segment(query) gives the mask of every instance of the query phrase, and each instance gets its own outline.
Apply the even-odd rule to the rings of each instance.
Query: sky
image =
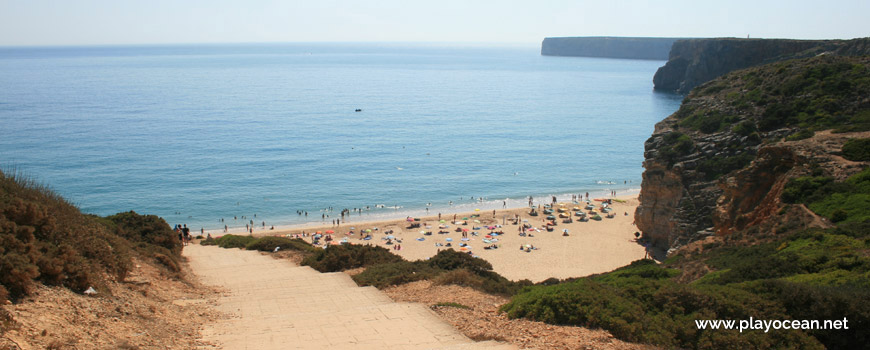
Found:
[[[310,0],[0,0],[0,46],[208,43],[321,42],[427,42],[539,44],[544,37],[575,36],[710,37],[794,38],[799,39],[845,39],[870,36],[870,0],[794,0],[790,1],[738,0],[715,1],[699,0],[618,1],[546,0],[529,1],[509,0]]]

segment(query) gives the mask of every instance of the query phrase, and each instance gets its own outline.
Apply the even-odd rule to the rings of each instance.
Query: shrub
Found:
[[[413,262],[403,261],[374,265],[367,268],[361,273],[353,276],[354,281],[363,286],[373,286],[382,289],[390,286],[403,284],[433,277],[438,273],[422,261],[418,261]]]
[[[704,173],[706,180],[713,180],[732,171],[744,168],[756,157],[753,154],[747,153],[725,157],[721,156],[716,156],[702,161],[698,166],[698,170]]]
[[[747,319],[751,316],[756,318],[785,319],[789,317],[780,305],[751,292],[729,286],[679,285],[671,279],[678,271],[663,268],[650,261],[639,261],[609,273],[551,286],[533,286],[525,289],[501,308],[512,318],[522,317],[554,324],[565,324],[605,328],[618,338],[629,341],[650,343],[669,348],[715,349],[720,348],[768,348],[773,347],[820,348],[820,343],[800,331],[771,333],[751,332],[740,333],[735,330],[698,330],[693,321],[700,319]]]
[[[250,243],[257,239],[252,236],[248,235],[247,236],[237,235],[228,234],[220,237],[215,240],[218,246],[222,248],[244,248]]]
[[[800,177],[789,180],[789,181],[784,188],[782,198],[786,203],[801,203],[810,196],[817,190],[823,186],[833,181],[833,178],[820,176],[814,177],[805,176],[807,177]]]
[[[790,135],[786,137],[786,141],[796,141],[810,138],[814,136],[814,132],[810,130],[805,129],[801,129],[795,133]]]
[[[856,161],[870,161],[870,138],[866,138],[864,139],[850,139],[845,142],[842,148],[843,157],[849,160]]]
[[[313,252],[317,250],[317,248],[315,248],[303,240],[298,238],[294,239],[283,237],[266,236],[253,240],[246,245],[245,249],[250,250],[266,251],[270,252],[279,247],[283,250],[293,250],[307,252]]]
[[[465,269],[455,269],[457,270],[452,270],[442,273],[437,277],[433,279],[433,284],[438,285],[456,285],[476,288],[480,288],[484,282],[481,277]]]
[[[207,238],[201,241],[200,240],[200,245],[207,246],[213,246],[217,245],[217,240],[212,237],[207,237]]]
[[[143,242],[156,245],[168,249],[174,256],[179,256],[182,248],[182,243],[179,241],[178,236],[163,219],[155,215],[140,215],[133,211],[121,213],[105,217],[115,225],[115,233],[133,242]]]
[[[732,132],[736,133],[742,136],[748,136],[758,130],[752,122],[747,120],[739,123],[732,127]]]
[[[315,253],[304,258],[301,264],[309,266],[321,272],[335,272],[344,270],[381,264],[399,262],[405,260],[382,247],[362,245],[348,245],[334,245],[321,250],[317,250]]]
[[[461,304],[453,302],[440,302],[435,304],[434,305],[433,303],[432,308],[446,307],[450,307],[468,310],[472,309],[471,308],[471,307]]]
[[[690,154],[694,147],[694,143],[689,136],[679,132],[674,131],[664,135],[663,140],[663,144],[659,149],[659,156],[667,162],[668,166],[672,166],[679,157]]]
[[[443,270],[448,270],[464,269],[476,274],[481,274],[485,271],[492,271],[492,265],[488,262],[482,259],[473,257],[466,253],[458,252],[452,249],[446,249],[441,251],[427,261],[431,267]]]

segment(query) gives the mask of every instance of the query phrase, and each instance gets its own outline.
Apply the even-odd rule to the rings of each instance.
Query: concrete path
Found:
[[[227,291],[218,301],[217,310],[234,316],[227,320],[218,320],[206,326],[203,332],[203,340],[220,344],[226,349],[319,349],[515,349],[508,344],[493,342],[473,342],[439,318],[423,304],[397,303],[373,287],[359,287],[344,273],[320,273],[308,267],[298,266],[286,260],[279,260],[250,251],[191,245],[184,248],[183,255],[188,258],[193,271],[205,284],[217,286]]]

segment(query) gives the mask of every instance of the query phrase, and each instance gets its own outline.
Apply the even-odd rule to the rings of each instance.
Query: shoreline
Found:
[[[275,224],[261,217],[257,218],[242,216],[234,221],[230,219],[220,223],[221,226],[227,225],[227,232],[221,227],[210,228],[201,227],[201,233],[216,236],[227,234],[264,234],[317,227],[323,228],[327,226],[332,227],[331,221],[337,217],[345,224],[365,224],[371,222],[378,222],[399,220],[408,216],[415,217],[423,217],[436,216],[439,212],[443,214],[464,213],[470,213],[477,209],[490,212],[494,209],[498,211],[507,210],[527,209],[528,196],[520,198],[488,199],[473,202],[465,201],[451,205],[434,207],[412,208],[400,207],[393,211],[372,210],[384,208],[371,208],[367,210],[358,212],[352,212],[343,219],[340,215],[340,209],[328,212],[323,209],[309,213],[312,219],[304,222],[285,224]],[[640,188],[630,188],[616,191],[616,196],[609,195],[609,191],[601,190],[589,191],[590,198],[618,198],[630,196],[637,197],[640,192]],[[541,195],[533,197],[535,205],[550,203],[552,195]],[[568,192],[555,195],[560,202],[570,201],[572,193]],[[250,223],[252,220],[254,224],[253,232],[249,232],[249,227],[242,226]],[[315,217],[322,214],[329,215],[322,220]],[[188,225],[193,234],[198,234],[194,227]],[[507,202],[506,209],[501,203]],[[350,218],[349,222],[344,220]]]
[[[307,225],[300,227],[283,227],[272,230],[259,227],[253,231],[253,236],[286,236],[293,237],[306,233],[305,240],[312,243],[311,235],[319,231],[325,234],[331,229],[334,244],[345,239],[350,244],[380,245],[408,260],[426,259],[436,254],[441,249],[454,249],[458,251],[468,252],[493,264],[493,270],[512,280],[528,279],[537,282],[550,278],[580,277],[609,271],[645,257],[646,249],[635,240],[634,211],[638,204],[637,194],[606,197],[614,200],[611,209],[617,216],[596,221],[563,223],[561,218],[557,218],[553,231],[549,232],[544,228],[545,214],[539,212],[539,216],[530,216],[528,207],[496,209],[493,217],[493,209],[443,213],[440,221],[437,214],[417,217],[420,227],[410,228],[406,217],[343,223],[339,225]],[[584,213],[585,201],[575,204],[570,201],[558,201],[572,219],[576,219],[574,207],[578,205]],[[520,236],[520,226],[509,220],[517,216],[532,226],[537,230],[526,231],[526,236]],[[363,230],[370,230],[371,240],[363,240]],[[455,214],[458,221],[466,221],[468,225],[457,225],[452,222]],[[386,237],[389,230],[396,239],[388,244]],[[456,232],[456,228],[469,230],[464,242],[462,232]],[[504,234],[486,237],[489,233],[500,231]],[[463,250],[459,243],[467,243],[468,249]],[[562,236],[564,228],[570,232],[568,236]],[[496,244],[498,249],[483,249]],[[602,202],[591,201],[598,208]],[[227,234],[245,234],[240,231]],[[440,229],[439,225],[449,225]],[[394,249],[400,245],[402,250]],[[520,247],[533,248],[521,250]],[[217,237],[225,233],[213,235]]]

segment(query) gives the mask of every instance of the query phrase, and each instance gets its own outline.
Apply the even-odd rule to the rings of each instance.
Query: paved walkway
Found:
[[[183,253],[189,260],[192,270],[205,284],[217,286],[227,291],[218,301],[218,310],[235,316],[227,320],[218,320],[206,326],[203,335],[204,340],[222,344],[224,349],[418,349],[514,349],[511,345],[494,342],[473,342],[436,316],[432,311],[420,304],[395,302],[374,287],[359,287],[344,273],[320,273],[312,269],[262,255],[257,252],[190,245],[185,248]]]

